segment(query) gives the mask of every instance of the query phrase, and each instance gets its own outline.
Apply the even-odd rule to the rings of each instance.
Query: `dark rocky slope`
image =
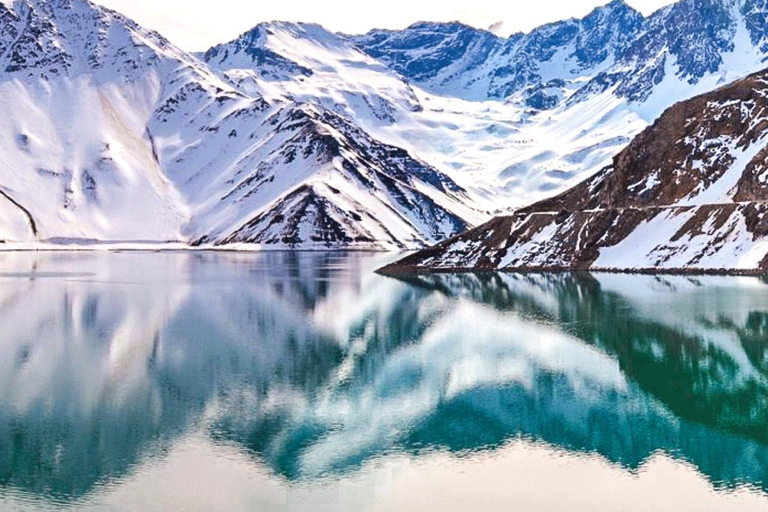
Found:
[[[389,267],[388,271],[421,269],[438,270],[483,269],[529,270],[534,269],[569,270],[590,269],[719,272],[768,272],[768,149],[765,142],[768,129],[768,71],[763,71],[717,90],[673,106],[615,157],[612,165],[563,194],[518,211],[510,216],[496,218],[480,227],[408,257]]]

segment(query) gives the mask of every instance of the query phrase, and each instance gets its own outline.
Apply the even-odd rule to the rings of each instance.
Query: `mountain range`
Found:
[[[398,249],[420,248],[457,235],[498,215],[523,212],[536,202],[552,198],[588,179],[599,179],[621,151],[669,106],[761,70],[768,55],[768,2],[748,0],[683,0],[645,17],[620,0],[598,8],[584,18],[558,22],[506,38],[457,23],[419,23],[398,31],[375,30],[363,35],[336,34],[317,25],[277,22],[263,23],[235,39],[198,54],[188,53],[120,14],[83,0],[17,0],[0,4],[0,239],[8,246],[110,243],[178,243],[197,246]]]

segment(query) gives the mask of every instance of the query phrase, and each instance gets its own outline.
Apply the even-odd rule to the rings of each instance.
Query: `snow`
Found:
[[[21,88],[19,82],[0,82],[0,139],[8,157],[0,161],[0,175],[7,190],[13,194],[30,210],[39,227],[41,237],[79,237],[83,238],[181,240],[181,227],[186,221],[187,213],[176,206],[181,203],[178,193],[154,161],[142,127],[129,125],[133,113],[121,95],[131,93],[123,89],[94,89],[88,77],[65,82],[63,88],[44,90],[34,87]],[[13,141],[22,133],[30,141],[28,147],[21,148]],[[83,181],[87,176],[94,180],[93,188]],[[22,192],[31,188],[37,191],[35,195]]]
[[[6,150],[0,164],[0,177],[9,195],[17,198],[39,226],[38,243],[48,240],[180,242],[222,238],[283,200],[300,187],[311,183],[330,200],[333,195],[324,184],[331,183],[346,194],[333,199],[348,212],[370,210],[362,226],[348,226],[373,237],[366,247],[397,249],[404,245],[419,246],[455,233],[456,226],[445,221],[454,209],[475,222],[485,218],[457,197],[450,197],[420,182],[401,185],[416,190],[409,198],[430,197],[448,213],[436,220],[408,212],[389,195],[349,184],[340,163],[325,162],[316,155],[288,160],[285,152],[302,144],[310,152],[314,136],[351,137],[367,146],[378,144],[354,133],[357,127],[349,120],[351,133],[342,133],[319,121],[325,114],[323,105],[304,105],[283,97],[268,105],[259,94],[238,87],[219,73],[156,35],[82,0],[77,0],[68,16],[60,16],[47,4],[33,4],[32,18],[50,19],[62,34],[76,34],[68,38],[52,36],[56,47],[67,53],[71,66],[51,79],[17,74],[0,84],[0,140]],[[349,46],[335,35],[318,44],[320,57],[312,58],[310,50],[324,30],[310,27],[306,45],[295,50],[305,54],[303,63],[318,66],[321,59],[339,58],[354,68],[371,67],[377,74],[384,66],[358,52],[356,64],[333,44]],[[31,237],[22,212],[4,198],[0,207],[0,240],[25,243]],[[317,133],[304,132],[300,140],[289,127],[280,134],[267,121],[282,113],[307,112]],[[245,178],[257,178],[267,165],[273,168],[258,191],[246,188]],[[409,96],[407,84],[393,77],[398,96]],[[365,155],[345,154],[363,171]],[[288,37],[289,26],[276,26],[279,37]],[[330,82],[341,70],[328,69],[325,76]],[[376,86],[366,84],[363,76],[359,86],[370,93]],[[86,54],[99,55],[99,64],[93,64]],[[99,34],[94,50],[91,35]],[[306,234],[307,225],[295,227]]]
[[[735,147],[735,141],[728,144],[723,144],[726,151],[733,156],[735,160],[724,174],[719,179],[699,193],[695,193],[690,197],[684,199],[675,204],[683,206],[692,205],[715,204],[729,203],[733,201],[733,192],[742,176],[747,166],[765,146],[766,142],[765,138],[750,144],[746,149],[740,149]]]
[[[647,101],[633,104],[633,110],[643,119],[649,123],[656,119],[669,106],[679,101],[705,93],[732,82],[749,74],[763,69],[765,65],[765,55],[752,41],[743,16],[739,10],[741,2],[732,2],[731,7],[731,16],[735,23],[735,29],[732,37],[733,49],[722,54],[722,64],[717,72],[706,74],[693,83],[687,78],[680,77],[679,71],[679,65],[675,56],[670,54],[668,49],[665,50],[666,59],[664,69],[664,79],[656,86]]]
[[[719,229],[714,230],[711,216],[702,227],[702,233],[696,235],[684,234],[680,236],[683,226],[697,214],[697,207],[669,207],[650,220],[643,222],[618,244],[601,249],[599,256],[592,266],[596,269],[648,269],[652,268],[671,269],[697,268],[702,269],[755,269],[768,253],[768,246],[764,240],[757,239],[747,230],[740,207],[736,209]],[[720,215],[717,211],[711,215]]]
[[[768,255],[768,240],[761,240],[757,241],[753,241],[749,246],[740,256],[737,263],[736,268],[747,269],[751,269],[758,268],[760,264]]]
[[[597,268],[650,268],[659,262],[651,258],[655,249],[666,241],[671,239],[687,220],[687,216],[673,210],[667,210],[650,220],[642,223],[626,238],[616,245],[602,249],[598,258],[592,265]]]
[[[537,255],[541,253],[540,249],[551,243],[554,236],[561,227],[556,222],[552,222],[543,229],[537,233],[528,241],[521,245],[516,245],[513,249],[509,250],[499,263],[499,268],[505,268],[511,265],[515,261],[521,259],[525,260],[527,266],[536,266],[540,263],[537,259]]]
[[[485,216],[465,216],[474,224],[488,219],[489,215],[529,204],[564,190],[608,164],[615,153],[647,125],[627,105],[625,101],[608,92],[572,105],[563,104],[553,111],[535,113],[523,104],[520,96],[506,101],[470,99],[461,94],[427,92],[419,85],[409,83],[377,61],[359,51],[350,43],[313,25],[297,24],[266,24],[261,31],[257,44],[312,70],[312,76],[297,78],[290,75],[262,78],[264,72],[236,42],[220,47],[228,50],[224,61],[216,55],[209,61],[246,89],[273,101],[289,98],[318,104],[349,117],[377,139],[408,150],[450,177],[470,193],[465,200],[470,209],[488,212]],[[575,64],[561,68],[570,49],[565,48],[541,67],[540,72],[551,78],[567,77],[582,84],[588,77],[576,78],[569,71]],[[388,114],[382,118],[371,105],[388,105]]]
[[[34,236],[27,221],[26,217],[20,209],[4,196],[0,193],[0,240],[14,240],[29,241],[33,240]]]
[[[741,205],[728,214],[728,219],[716,229],[715,219],[725,214],[727,206],[734,203],[735,190],[747,166],[765,147],[765,138],[759,139],[745,148],[737,146],[738,140],[719,136],[714,139],[684,142],[688,145],[697,144],[701,147],[710,145],[722,153],[732,156],[733,162],[718,179],[708,185],[703,181],[699,188],[687,197],[675,202],[653,218],[642,223],[626,238],[614,246],[603,248],[593,266],[597,268],[689,268],[756,269],[768,253],[768,245],[750,233],[746,226]],[[698,207],[714,207],[700,228],[701,234],[683,233],[683,227],[698,213]],[[648,190],[658,183],[658,171],[647,176],[646,181],[629,186],[630,190],[641,185]],[[706,172],[712,162],[694,162],[693,168]]]
[[[648,175],[643,181],[642,181],[628,187],[627,189],[637,194],[638,195],[642,195],[647,192],[652,190],[661,183],[658,177],[660,171],[658,170]]]

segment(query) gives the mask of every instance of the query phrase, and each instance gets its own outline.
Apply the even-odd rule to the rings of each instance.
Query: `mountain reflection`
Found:
[[[634,470],[658,450],[690,462],[718,486],[753,484],[767,489],[768,455],[768,284],[756,278],[712,278],[593,275],[435,275],[396,280],[373,275],[382,257],[358,254],[292,253],[24,254],[0,253],[0,450],[0,487],[64,502],[85,497],[102,485],[118,482],[150,460],[160,458],[187,432],[201,431],[217,442],[236,445],[289,480],[303,481],[353,471],[366,461],[392,453],[443,450],[464,454],[494,449],[519,436],[573,451],[594,453]]]

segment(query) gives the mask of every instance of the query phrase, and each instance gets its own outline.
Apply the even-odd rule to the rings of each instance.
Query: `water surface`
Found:
[[[0,253],[0,509],[5,510],[639,510],[768,510],[768,282],[759,278],[590,275],[441,275],[394,279],[375,275],[372,271],[393,258],[381,255],[306,253]]]

